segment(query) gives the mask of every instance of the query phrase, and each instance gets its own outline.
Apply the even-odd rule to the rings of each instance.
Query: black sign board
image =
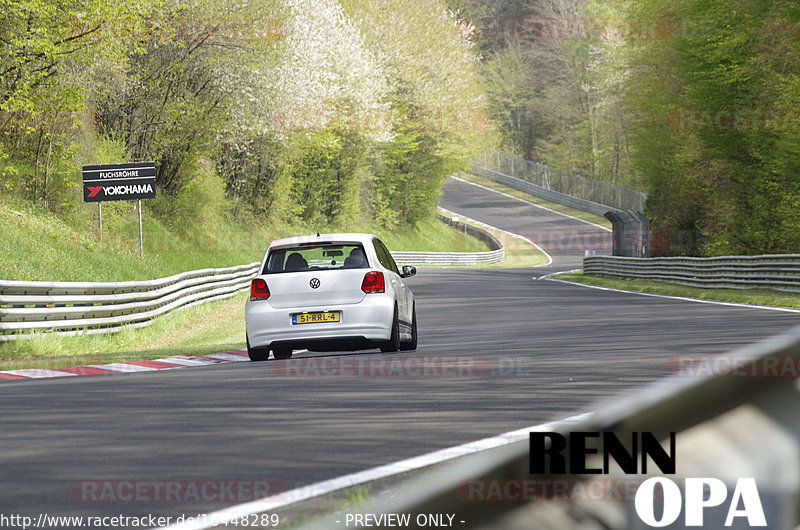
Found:
[[[131,200],[151,198],[156,198],[155,183],[155,162],[142,162],[83,166],[83,192],[85,202],[96,202],[118,200]]]

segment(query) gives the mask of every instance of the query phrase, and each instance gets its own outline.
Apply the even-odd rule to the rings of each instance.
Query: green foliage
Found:
[[[648,182],[648,212],[655,228],[672,234],[673,240],[664,252],[694,254],[744,254],[796,252],[800,249],[800,183],[796,157],[800,143],[800,127],[776,125],[797,107],[798,30],[798,18],[788,3],[770,5],[759,2],[681,0],[677,2],[656,1],[636,7],[631,13],[678,23],[683,20],[704,22],[674,33],[662,42],[648,42],[629,46],[633,61],[643,66],[631,82],[627,100],[631,111],[640,117],[632,134],[635,165]],[[776,119],[771,123],[767,117],[771,112]]]
[[[225,182],[217,175],[213,162],[206,159],[199,159],[181,169],[187,174],[182,179],[185,183],[175,197],[173,211],[174,215],[181,221],[187,224],[201,226],[217,226],[226,216]]]
[[[80,165],[145,160],[156,161],[158,197],[145,202],[145,223],[170,223],[201,229],[236,219],[255,219],[280,225],[321,226],[362,224],[409,229],[433,214],[442,181],[481,148],[486,137],[485,100],[476,72],[477,56],[473,46],[460,32],[461,19],[447,12],[444,1],[383,0],[381,6],[359,0],[254,0],[246,4],[229,0],[165,3],[160,0],[119,0],[109,3],[98,0],[9,0],[0,29],[0,189],[6,195],[35,202],[91,234],[79,239],[87,248],[100,250],[97,206],[82,204]],[[127,236],[135,232],[135,210],[132,204],[110,202],[103,205],[104,228],[107,233],[124,233],[118,248],[135,248]],[[375,121],[359,121],[359,115],[376,115]],[[403,26],[405,36],[393,30]]]
[[[529,159],[533,158],[533,150],[537,139],[536,122],[540,120],[536,106],[537,97],[541,101],[542,93],[535,87],[534,73],[520,43],[514,42],[486,58],[482,65],[482,72],[486,85],[486,90],[489,101],[488,108],[501,132],[501,148],[506,152]]]
[[[288,157],[280,178],[286,183],[290,202],[293,206],[290,216],[286,221],[324,227],[331,223],[341,223],[353,221],[359,217],[360,189],[368,164],[368,146],[364,137],[358,133],[333,129],[327,129],[319,132],[298,134],[293,137]]]
[[[440,1],[411,0],[389,1],[344,0],[342,4],[349,15],[359,21],[367,41],[385,61],[393,79],[392,91],[388,99],[394,118],[391,140],[380,149],[375,172],[370,188],[372,195],[366,206],[377,224],[384,227],[409,227],[434,213],[444,178],[465,166],[477,152],[488,147],[491,140],[485,96],[478,74],[477,54],[472,44],[461,32],[463,20],[447,12],[445,3]]]
[[[383,151],[383,169],[376,175],[373,184],[375,202],[374,216],[379,226],[391,227],[413,225],[435,212],[444,179],[457,170],[446,157],[436,151],[436,138],[431,133],[412,127],[405,126],[400,129],[394,139]]]

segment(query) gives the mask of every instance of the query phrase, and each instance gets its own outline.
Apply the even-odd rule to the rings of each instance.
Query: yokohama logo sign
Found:
[[[155,186],[155,167],[153,162],[139,162],[135,163],[83,166],[84,202],[96,202],[114,200],[133,200],[156,197]]]
[[[87,186],[89,193],[88,198],[92,198],[102,193],[103,197],[107,196],[139,194],[147,194],[154,193],[153,185],[149,184],[144,185],[129,185],[107,186]]]

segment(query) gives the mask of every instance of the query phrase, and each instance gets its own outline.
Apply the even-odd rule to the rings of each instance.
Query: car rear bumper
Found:
[[[372,343],[389,340],[394,312],[394,301],[390,296],[368,295],[360,303],[354,304],[277,309],[265,302],[247,302],[245,312],[247,335],[251,346],[257,348],[271,347],[278,344],[295,348],[316,348],[339,347],[346,349],[358,349],[370,347]],[[326,312],[339,311],[341,316],[341,322],[305,324],[292,324],[292,314],[318,311]]]

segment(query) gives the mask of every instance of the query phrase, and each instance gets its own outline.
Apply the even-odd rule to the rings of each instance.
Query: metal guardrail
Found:
[[[473,164],[493,173],[511,177],[519,181],[532,184],[537,192],[553,192],[559,194],[543,197],[558,203],[555,199],[565,196],[582,199],[589,203],[604,205],[609,209],[643,211],[646,194],[624,187],[582,176],[563,172],[540,163],[499,152],[484,152]],[[597,214],[603,215],[604,211]]]
[[[0,342],[33,338],[36,332],[51,332],[58,335],[99,334],[118,332],[125,327],[144,327],[153,323],[153,319],[170,311],[232,296],[248,288],[251,280],[257,273],[260,261],[241,266],[191,271],[152,281],[106,282],[44,282],[0,281]],[[441,220],[488,243],[493,250],[488,252],[391,252],[399,265],[472,265],[498,263],[504,256],[503,246],[489,232],[440,216]]]
[[[765,288],[800,292],[800,254],[781,255],[731,256],[705,258],[693,257],[649,258],[635,258],[611,256],[596,256],[584,258],[584,273],[627,279],[656,280],[696,287],[711,288]]]
[[[480,264],[497,264],[504,258],[504,247],[492,234],[480,228],[453,219],[438,213],[439,220],[486,243],[493,250],[485,252],[408,252],[404,251],[390,252],[399,266],[407,265],[468,266],[472,266]]]
[[[408,265],[458,266],[471,266],[481,264],[494,264],[500,262],[504,256],[504,248],[487,252],[475,252],[471,253],[465,252],[390,252],[399,266]]]
[[[191,271],[151,281],[111,282],[40,282],[0,281],[0,341],[31,338],[34,331],[47,331],[65,335],[110,333],[120,331],[122,326],[143,327],[152,323],[154,318],[179,307],[186,307],[231,296],[248,287],[260,263],[253,263],[234,267]]]
[[[675,431],[677,474],[668,477],[681,483],[683,478],[713,477],[723,481],[730,493],[740,477],[753,477],[757,482],[769,528],[794,528],[800,521],[800,465],[800,415],[796,414],[800,395],[797,377],[739,376],[753,366],[765,366],[800,357],[800,326],[791,331],[723,355],[730,360],[717,374],[704,376],[674,376],[654,383],[645,388],[614,397],[581,421],[551,429],[569,438],[571,432],[614,432],[619,440],[631,439],[631,432],[651,431],[660,441]],[[531,475],[529,471],[530,443],[524,440],[453,461],[398,485],[389,497],[351,508],[349,512],[370,513],[376,521],[379,514],[410,514],[412,522],[420,514],[449,514],[477,529],[649,528],[637,518],[631,496],[614,491],[599,500],[585,493],[593,490],[592,480],[601,479],[600,490],[607,491],[609,483],[628,484],[645,480],[649,475],[625,475],[612,468],[609,475]],[[568,485],[568,489],[556,500],[546,498],[541,485],[531,484],[532,495],[524,496],[524,481]],[[343,515],[330,513],[299,526],[305,530],[329,529],[333,520]],[[486,486],[495,483],[494,497],[471,499],[471,485]],[[603,468],[603,448],[598,448],[597,454],[587,461],[586,468]],[[705,514],[708,527],[723,527],[725,512],[714,521],[714,514]],[[510,484],[517,496],[504,497],[503,486]]]

